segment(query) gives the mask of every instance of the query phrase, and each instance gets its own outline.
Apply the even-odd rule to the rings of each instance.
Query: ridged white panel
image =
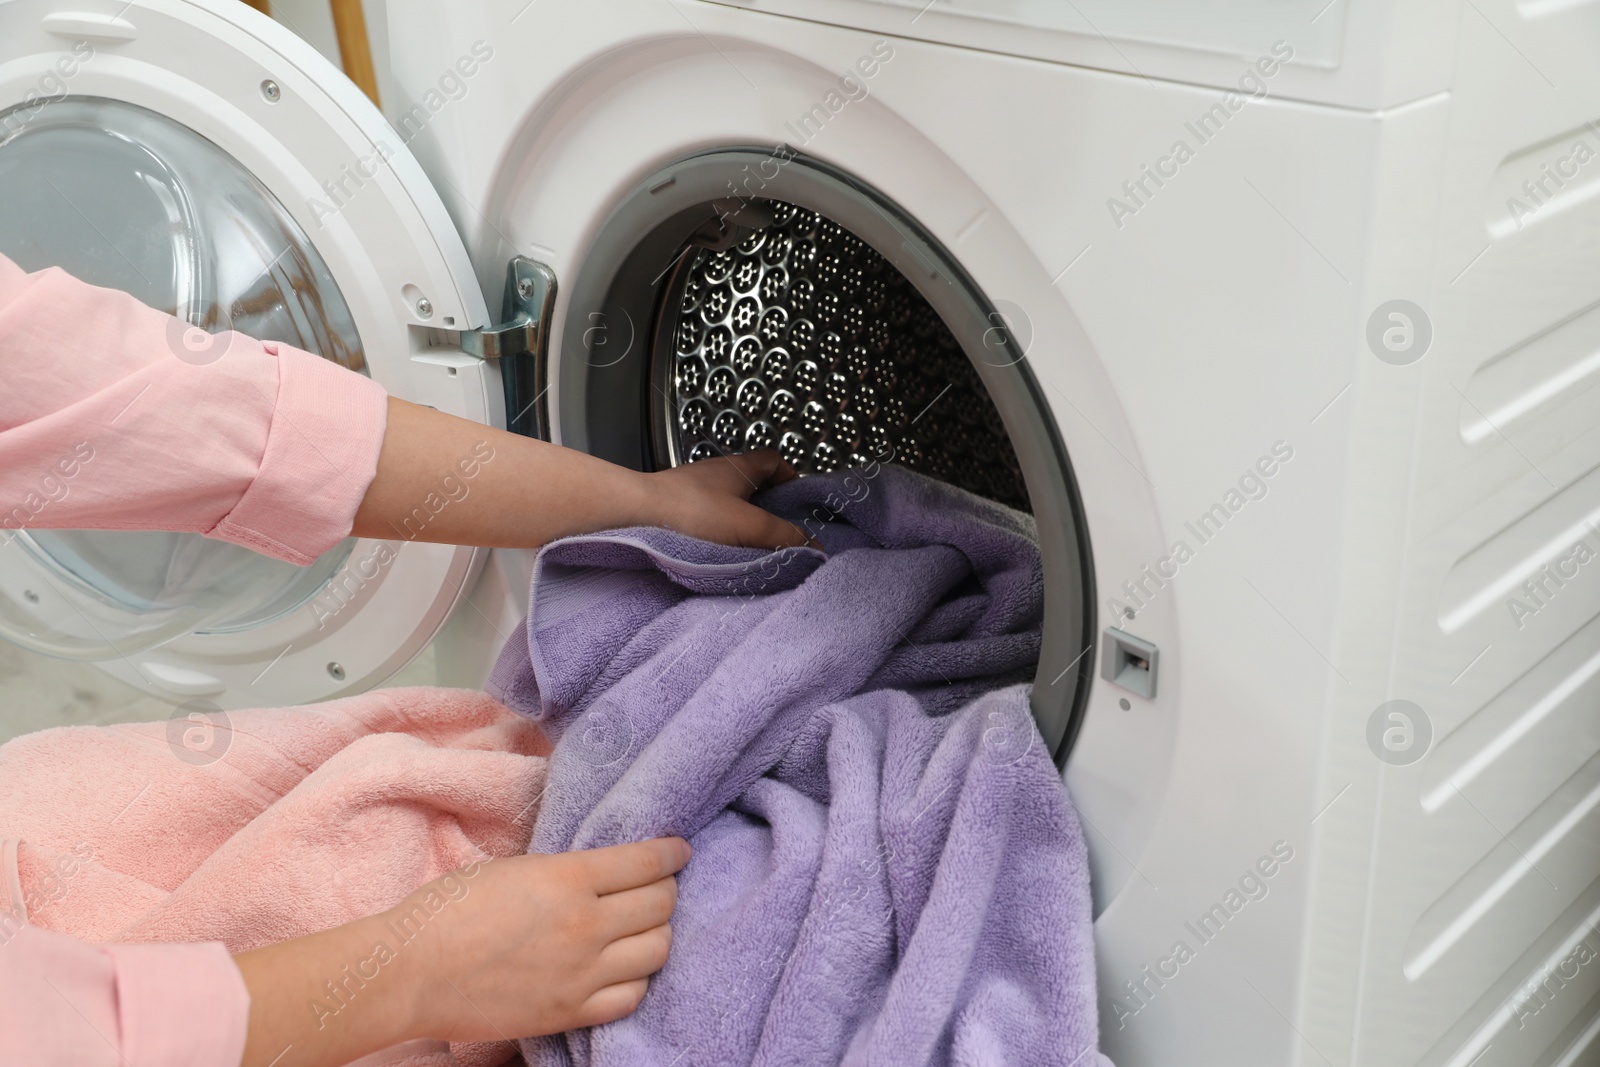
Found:
[[[1600,360],[1600,197],[1587,192],[1590,168],[1600,183],[1600,132],[1585,133],[1597,153],[1557,196],[1513,220],[1506,199],[1555,168],[1600,109],[1600,68],[1578,53],[1600,30],[1593,4],[1535,16],[1509,0],[1481,0],[1463,8],[1462,48],[1451,93],[1451,143],[1439,198],[1437,270],[1427,292],[1374,294],[1373,307],[1395,298],[1414,299],[1432,319],[1433,345],[1420,361],[1401,368],[1418,386],[1404,581],[1396,611],[1394,655],[1386,696],[1414,701],[1432,724],[1432,749],[1415,764],[1382,767],[1365,901],[1359,1032],[1346,1062],[1367,1067],[1553,1067],[1564,1057],[1591,1064],[1599,1051],[1588,1036],[1600,963],[1582,965],[1537,1012],[1527,993],[1590,936],[1591,913],[1600,905]]]
[[[1600,883],[1592,884],[1456,1022],[1416,1065],[1420,1067],[1571,1067],[1593,1063],[1600,1052],[1600,1016],[1595,1011],[1600,992],[1600,937],[1594,932],[1600,921]]]
[[[1508,433],[1522,428],[1515,424],[1527,417],[1547,419],[1561,408],[1574,408],[1579,397],[1600,384],[1600,305],[1596,305],[1483,366],[1466,386],[1461,417],[1461,439],[1470,445],[1498,433]],[[1595,167],[1600,176],[1600,160]]]
[[[1430,815],[1449,805],[1468,805],[1462,791],[1471,790],[1472,803],[1497,825],[1515,825],[1530,814],[1530,792],[1506,785],[1533,773],[1553,782],[1565,779],[1600,749],[1600,658],[1600,619],[1594,619],[1577,631],[1556,650],[1500,692],[1434,748],[1423,768],[1420,804]]]
[[[1600,757],[1593,758],[1558,787],[1529,817],[1511,830],[1419,919],[1403,951],[1403,974],[1415,982],[1444,961],[1464,941],[1482,931],[1499,940],[1513,935],[1518,942],[1529,943],[1546,924],[1547,917],[1569,904],[1580,891],[1595,881],[1595,864],[1600,855]]]

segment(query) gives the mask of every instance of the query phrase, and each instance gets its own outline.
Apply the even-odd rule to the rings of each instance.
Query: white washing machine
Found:
[[[1034,708],[1086,824],[1094,874],[1104,1050],[1119,1064],[1567,1067],[1600,1060],[1600,548],[1600,5],[1590,0],[1076,0],[777,0],[388,4],[389,124],[313,51],[240,5],[176,0],[8,0],[0,5],[0,105],[1,201],[38,246],[19,253],[133,288],[205,329],[231,323],[362,367],[397,395],[647,467],[767,442],[814,471],[881,451],[992,495],[1024,499],[1041,523],[1049,618]],[[522,607],[528,554],[356,542],[299,580],[186,538],[120,546],[102,534],[15,538],[0,557],[0,619],[15,640],[89,661],[155,692],[237,706],[320,699],[377,684],[433,639],[445,681],[477,685]]]

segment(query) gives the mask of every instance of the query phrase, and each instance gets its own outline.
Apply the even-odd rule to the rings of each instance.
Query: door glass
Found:
[[[120,289],[188,324],[173,336],[173,358],[226,358],[226,343],[204,337],[230,330],[303,348],[363,374],[367,369],[353,319],[330,273],[308,238],[273,195],[232,157],[188,128],[133,104],[76,97],[15,108],[0,117],[0,227],[0,250],[28,272],[56,266],[94,285]],[[0,636],[37,651],[64,658],[107,660],[150,648],[188,633],[239,630],[262,624],[308,602],[340,567],[354,544],[348,539],[307,569],[272,560],[240,547],[189,533],[29,530],[28,513],[0,513]]]

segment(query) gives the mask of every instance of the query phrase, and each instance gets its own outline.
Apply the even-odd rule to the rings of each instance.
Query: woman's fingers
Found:
[[[783,484],[800,477],[794,467],[774,450],[764,449],[731,457],[727,460],[736,465],[754,487],[764,488]],[[818,547],[798,526],[756,507],[758,528],[751,531],[744,543],[751,547],[776,548],[809,546]]]
[[[649,885],[626,890],[603,897],[599,903],[606,918],[608,932],[614,937],[621,938],[660,926],[670,919],[677,902],[677,878],[669,876]]]
[[[764,488],[781,484],[796,479],[798,474],[794,467],[774,450],[763,449],[732,457],[732,461],[745,467],[751,481]]]
[[[596,1026],[625,1017],[638,1007],[648,989],[648,977],[634,980],[602,988],[590,996],[579,1011],[579,1020],[575,1026]]]
[[[751,505],[758,515],[754,517],[758,527],[746,541],[747,547],[776,548],[811,546],[817,547],[797,525]]]
[[[748,502],[750,497],[761,489],[791,481],[800,475],[774,450],[766,450],[715,458],[662,471],[649,476],[656,504],[651,522],[684,534],[725,544],[769,550],[806,545],[820,548],[798,526]]]
[[[761,449],[755,451],[713,458],[693,465],[708,473],[719,469],[728,476],[717,476],[729,489],[747,498],[759,490],[795,479],[799,476],[794,467],[772,449]]]
[[[649,977],[662,969],[667,962],[673,939],[671,925],[664,924],[615,941],[602,951],[594,974],[598,982],[605,985],[627,982]]]
[[[581,856],[585,869],[586,882],[593,892],[602,896],[653,884],[676,873],[686,865],[691,853],[688,843],[681,838],[671,837],[590,850],[574,854]]]
[[[647,988],[646,977],[662,968],[671,945],[670,919],[677,900],[676,876],[691,856],[689,844],[681,838],[661,838],[624,845],[552,855],[514,856],[483,864],[472,878],[470,893],[451,893],[452,903],[425,926],[419,947],[406,953],[417,984],[415,1034],[458,1040],[490,1040],[505,1033],[535,1036],[618,1019],[635,1009]],[[459,885],[443,878],[370,921],[386,928],[408,914],[423,893]]]

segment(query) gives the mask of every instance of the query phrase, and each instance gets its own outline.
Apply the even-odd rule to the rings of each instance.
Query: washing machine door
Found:
[[[208,358],[227,341],[208,336],[232,329],[310,350],[381,383],[393,395],[484,423],[504,423],[499,370],[460,346],[461,333],[487,326],[489,315],[460,238],[433,189],[397,134],[359,91],[315,51],[266,17],[230,0],[140,0],[114,5],[56,0],[3,0],[0,4],[0,250],[29,271],[57,265],[94,284],[122,289],[188,324],[174,334],[174,358]],[[10,531],[0,547],[0,636],[47,655],[93,661],[139,688],[177,700],[204,697],[223,707],[297,704],[368,688],[399,669],[424,647],[454,610],[480,561],[475,550],[419,543],[409,525],[385,541],[348,540],[306,569],[197,535],[110,531]]]

